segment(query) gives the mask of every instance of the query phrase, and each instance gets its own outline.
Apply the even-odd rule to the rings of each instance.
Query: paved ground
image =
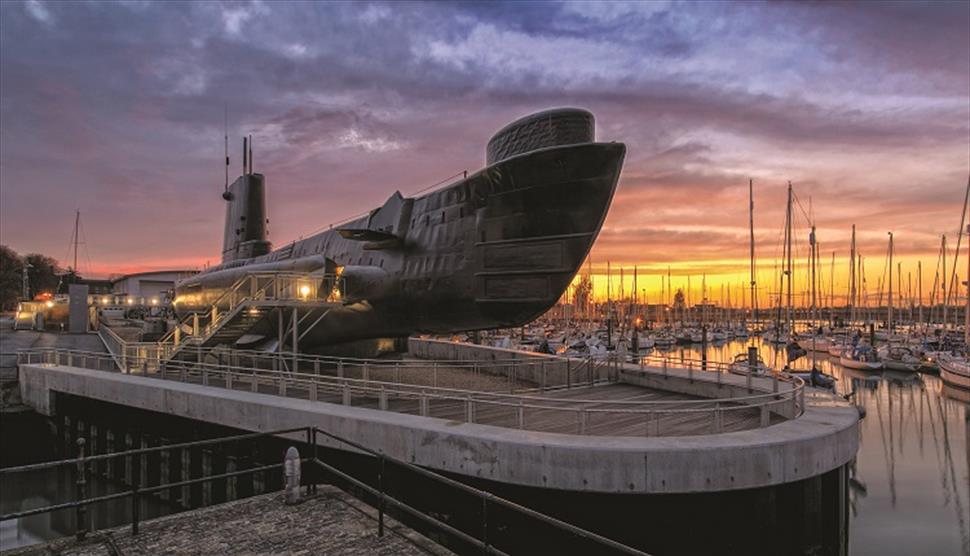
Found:
[[[2,388],[0,395],[0,410],[19,405],[19,391],[16,385],[17,376],[15,351],[32,348],[54,347],[99,352],[106,352],[104,346],[97,334],[73,334],[50,332],[38,332],[30,330],[12,330],[13,318],[4,315],[0,320],[0,384]]]
[[[128,556],[238,554],[242,555],[273,554],[380,555],[446,555],[450,552],[390,518],[386,519],[385,536],[377,536],[376,510],[333,487],[321,485],[317,495],[301,504],[293,506],[284,505],[282,493],[267,494],[194,511],[180,513],[143,523],[139,535],[132,538],[129,526],[92,534],[85,542],[78,543],[69,538],[3,553],[8,556],[39,556],[44,555],[87,556],[121,554]]]

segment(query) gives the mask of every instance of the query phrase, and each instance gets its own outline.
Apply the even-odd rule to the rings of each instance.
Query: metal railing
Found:
[[[173,343],[176,347],[182,342],[181,336],[183,332],[194,338],[204,338],[216,330],[230,317],[251,302],[291,301],[310,302],[338,302],[343,296],[343,283],[340,274],[289,273],[252,272],[242,276],[213,302],[208,303],[209,307],[205,312],[194,312],[186,316],[167,333],[158,340],[159,345]]]
[[[526,521],[533,532],[536,526],[553,529],[565,542],[580,543],[580,550],[587,549],[593,553],[608,553],[641,555],[645,553],[580,527],[536,511],[501,497],[367,447],[315,427],[300,427],[92,455],[85,455],[85,438],[78,438],[78,457],[0,469],[0,476],[65,467],[75,469],[75,500],[0,515],[0,522],[68,509],[75,509],[75,537],[82,541],[89,532],[88,506],[120,499],[130,498],[130,522],[132,536],[138,535],[141,523],[140,502],[143,497],[156,493],[252,474],[284,469],[284,463],[264,465],[188,479],[155,485],[143,485],[141,479],[142,457],[149,466],[151,455],[273,437],[302,437],[302,445],[309,455],[300,458],[301,463],[310,464],[337,480],[334,485],[378,509],[377,536],[384,536],[386,512],[399,519],[419,522],[426,530],[445,535],[450,543],[464,549],[471,548],[484,554],[503,554],[517,542],[509,538],[508,514],[512,514],[516,522]],[[402,484],[408,484],[416,480],[430,480],[433,485],[446,488],[474,499],[474,504],[459,502],[445,514],[423,510],[421,497],[412,495],[413,501],[405,501],[406,495],[391,493],[396,485],[390,479],[392,466],[396,470]],[[122,459],[126,475],[134,480],[124,490],[100,496],[87,497],[87,479],[96,463]],[[356,464],[346,471],[319,450],[319,436],[352,451],[368,456],[376,465],[370,481],[361,478],[362,468]],[[308,497],[316,492],[317,482],[304,475],[303,486]],[[341,481],[353,488],[341,486]],[[435,517],[447,514],[450,518]]]
[[[534,431],[548,430],[548,418],[554,418],[558,432],[570,431],[580,435],[602,434],[616,435],[609,423],[631,419],[643,424],[642,434],[648,436],[724,433],[726,418],[739,417],[743,428],[767,427],[771,424],[773,414],[790,420],[804,412],[804,382],[800,378],[775,376],[770,381],[771,391],[719,399],[681,400],[645,400],[629,401],[546,396],[544,391],[535,388],[505,393],[377,380],[365,373],[359,378],[288,372],[222,363],[169,361],[155,372],[129,372],[153,378],[317,401],[409,414]],[[109,355],[65,350],[44,349],[21,352],[20,362],[73,366],[111,371],[113,360]],[[681,428],[665,428],[664,420],[681,420],[690,418],[701,423],[685,431]],[[694,380],[721,383],[723,372],[687,374]],[[610,370],[617,371],[621,368],[616,364]],[[623,370],[636,370],[632,364]]]

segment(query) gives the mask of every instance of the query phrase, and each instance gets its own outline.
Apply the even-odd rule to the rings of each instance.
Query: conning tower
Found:
[[[227,187],[222,197],[227,201],[222,256],[222,263],[265,255],[271,251],[271,244],[268,240],[268,220],[266,214],[265,187],[265,179],[263,175],[252,172],[252,149],[251,142],[244,138],[243,143],[243,174]]]

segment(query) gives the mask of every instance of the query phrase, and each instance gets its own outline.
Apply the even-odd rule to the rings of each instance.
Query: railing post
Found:
[[[485,491],[481,491],[482,505],[482,532],[481,532],[484,551],[486,554],[491,552],[489,547],[488,530],[488,501],[489,493]]]
[[[342,378],[344,377],[344,373],[343,362],[342,360],[338,360],[337,365],[337,376],[338,378]]]
[[[763,428],[768,426],[770,422],[770,416],[767,405],[768,404],[764,403],[760,406],[760,427]]]
[[[716,382],[719,389],[722,385],[722,378],[723,370],[720,368],[716,368],[714,372],[716,373],[717,377]]]
[[[776,373],[772,373],[772,386],[773,392],[775,394],[775,399],[778,399],[778,396],[777,396],[779,390],[778,383],[778,376]]]
[[[748,372],[746,375],[746,386],[749,394],[752,392],[752,383],[754,371],[753,368],[749,368]]]
[[[511,362],[508,379],[509,387],[510,389],[510,393],[515,394],[516,366],[516,360],[513,358]]]
[[[473,401],[470,395],[466,396],[465,405],[466,423],[474,423]]]
[[[587,377],[589,386],[593,386],[593,360],[591,356],[588,358],[587,373]]]
[[[277,379],[279,380],[278,391],[278,395],[285,397],[287,394],[287,379],[281,375],[277,375]]]
[[[379,525],[378,534],[380,538],[384,535],[384,516],[386,501],[384,486],[385,456],[381,453],[379,462],[378,479],[378,483],[380,498],[378,509],[379,519]]]
[[[132,517],[131,530],[133,536],[138,535],[139,530],[140,508],[140,502],[139,487],[136,481],[132,488],[131,501],[131,513]]]
[[[320,375],[320,360],[315,358],[313,367],[314,371],[314,374],[318,376]]]
[[[206,367],[202,367],[202,383],[204,386],[208,386],[209,381],[208,370]]]
[[[587,410],[584,408],[579,410],[579,432],[582,436],[586,434],[588,416],[587,415]]]
[[[663,359],[663,374],[665,379],[669,378],[668,377],[668,360],[665,356]]]
[[[85,450],[85,439],[82,437],[77,439],[76,443],[78,448],[78,457],[76,467],[76,490],[75,494],[77,505],[75,509],[76,527],[76,539],[80,541],[85,538],[87,531],[87,512],[86,507],[82,502],[86,497],[86,473]]]
[[[310,427],[311,443],[311,454],[314,461],[318,459],[317,432],[316,427]],[[317,491],[317,481],[313,480],[311,483],[312,492],[315,494]]]
[[[714,433],[721,433],[723,429],[723,413],[719,403],[715,401],[715,407],[713,411],[714,425]]]
[[[689,383],[693,383],[694,380],[693,375],[693,366],[692,361],[689,361],[688,366],[688,373]]]
[[[317,384],[315,381],[311,381],[309,385],[309,397],[310,401],[317,401],[318,397],[317,390]]]
[[[427,417],[429,412],[428,403],[429,401],[425,391],[423,389],[420,394],[419,403],[419,411],[421,416]]]
[[[349,384],[344,381],[342,391],[342,404],[347,406],[351,406],[351,393]]]
[[[540,391],[545,393],[546,387],[546,383],[547,377],[546,375],[547,371],[546,366],[546,360],[541,361],[540,376]]]
[[[362,379],[366,381],[369,380],[369,363],[365,361],[362,368]]]
[[[257,373],[255,368],[253,368],[251,376],[250,387],[252,392],[258,392],[258,388]]]
[[[518,404],[517,411],[517,420],[519,429],[524,429],[525,425],[524,406],[522,401],[520,400]]]
[[[233,389],[232,374],[233,374],[228,368],[224,370],[225,374],[225,379],[226,389],[232,390]]]
[[[379,408],[382,412],[387,410],[387,394],[384,385],[381,385],[379,393]]]
[[[140,496],[139,492],[141,477],[141,463],[142,455],[140,454],[132,458],[131,465],[132,469],[131,474],[132,489],[131,500],[131,510],[132,518],[131,529],[133,537],[139,533],[140,510]],[[133,434],[133,439],[137,440],[141,437]],[[133,447],[140,448],[140,444]]]
[[[437,388],[438,382],[438,367],[437,362],[433,362],[432,367],[432,369],[433,387]]]

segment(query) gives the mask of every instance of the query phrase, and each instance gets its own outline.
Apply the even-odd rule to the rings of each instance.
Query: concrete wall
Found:
[[[25,404],[48,416],[55,411],[56,392],[65,393],[252,431],[264,431],[313,425],[393,456],[429,468],[518,485],[588,492],[621,493],[674,493],[707,492],[768,486],[809,478],[840,467],[855,457],[858,446],[858,413],[854,407],[828,397],[810,406],[803,417],[761,429],[707,436],[675,437],[589,437],[526,431],[452,421],[168,381],[151,378],[62,366],[26,365],[21,366],[21,393]]]
[[[80,284],[69,284],[69,306],[68,329],[70,333],[85,333],[89,331],[89,309],[88,304],[89,286]]]

